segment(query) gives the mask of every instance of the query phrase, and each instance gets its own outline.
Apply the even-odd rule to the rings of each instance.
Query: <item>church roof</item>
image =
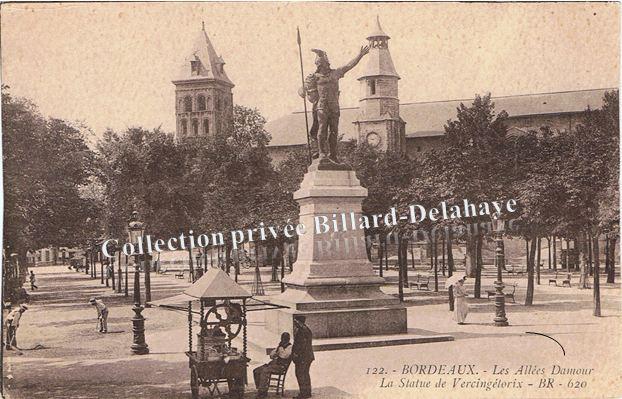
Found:
[[[602,99],[605,92],[615,89],[600,89],[494,97],[492,98],[497,112],[504,110],[509,114],[510,118],[523,116],[553,114],[574,113],[582,112],[589,106],[594,109],[602,107]],[[448,120],[456,119],[457,109],[461,103],[468,105],[472,103],[473,99],[460,100],[404,103],[400,104],[400,116],[406,123],[406,138],[429,137],[439,137],[444,135],[444,126]],[[304,112],[296,112],[266,123],[265,129],[273,136],[269,146],[282,146],[306,144],[306,137]],[[358,119],[359,108],[341,108],[339,132],[343,135],[343,140],[357,139],[357,128],[352,122]],[[308,111],[310,126],[312,121],[311,111]]]
[[[205,30],[204,24],[202,29],[193,44],[192,49],[188,52],[180,69],[179,73],[175,81],[210,79],[215,79],[233,87],[233,84],[224,70],[224,60],[216,52]],[[199,61],[199,68],[196,74],[192,74],[191,61]]]
[[[382,76],[388,76],[400,78],[397,73],[387,46],[373,46],[364,60],[365,62],[362,73],[358,79],[360,80],[367,77]],[[377,16],[375,29],[367,38],[368,40],[379,39],[388,40],[389,36],[383,31],[380,25],[379,19]]]
[[[389,39],[390,38],[383,30],[380,24],[379,20],[379,16],[377,16],[376,21],[376,26],[374,31],[368,35],[367,39],[369,40],[373,38],[385,38]]]

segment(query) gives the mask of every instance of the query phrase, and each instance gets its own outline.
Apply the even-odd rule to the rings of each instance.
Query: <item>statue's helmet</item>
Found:
[[[327,55],[325,51],[318,49],[311,49],[312,52],[316,53],[315,65],[318,66],[324,65],[326,66],[330,66],[329,60]]]

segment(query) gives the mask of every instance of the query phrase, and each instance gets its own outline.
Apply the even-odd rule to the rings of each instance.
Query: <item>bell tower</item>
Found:
[[[359,114],[357,120],[353,123],[357,126],[359,143],[366,142],[371,146],[384,151],[405,151],[405,123],[399,115],[398,81],[400,78],[395,69],[388,47],[389,36],[383,30],[377,17],[375,30],[367,38],[370,48],[366,64],[361,75],[358,79],[361,83],[361,95],[359,107]]]
[[[221,56],[218,56],[205,30],[204,22],[201,31],[181,67],[178,77],[172,81],[175,87],[176,132],[175,137],[177,141],[192,138],[228,134],[233,125],[233,100],[232,89],[234,85],[230,80],[224,70],[225,63]]]

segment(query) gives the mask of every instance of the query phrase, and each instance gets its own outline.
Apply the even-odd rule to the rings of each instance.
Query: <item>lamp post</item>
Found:
[[[195,281],[199,279],[203,275],[202,258],[202,254],[199,252],[196,256],[196,263],[197,267],[196,272]]]
[[[506,316],[505,307],[505,296],[503,291],[504,285],[502,281],[502,272],[505,264],[503,242],[504,221],[503,221],[498,213],[493,216],[492,223],[495,237],[496,251],[495,261],[497,268],[497,281],[495,281],[494,286],[496,290],[495,297],[495,316],[494,320],[495,326],[508,326],[509,324]]]
[[[140,298],[140,272],[139,267],[140,259],[140,255],[136,254],[134,261],[135,270],[134,283],[134,305],[132,309],[136,315],[132,318],[133,328],[133,342],[131,346],[131,351],[135,354],[141,355],[149,352],[148,346],[145,341],[144,328],[144,318],[141,313],[143,309]],[[135,244],[142,240],[144,229],[144,224],[138,220],[138,212],[134,211],[131,216],[128,226],[129,242]]]

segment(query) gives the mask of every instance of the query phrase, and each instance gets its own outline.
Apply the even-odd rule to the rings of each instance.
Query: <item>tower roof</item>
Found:
[[[374,31],[368,35],[367,40],[370,40],[374,38],[384,38],[389,39],[390,37],[383,31],[379,21],[379,16],[377,16],[376,22],[376,26]]]
[[[209,38],[205,29],[204,22],[200,33],[194,42],[192,48],[187,54],[176,80],[180,81],[183,80],[214,79],[231,86],[234,86],[224,70],[224,60],[216,52]],[[196,70],[192,67],[192,62],[196,62]]]
[[[379,19],[377,16],[376,23],[376,28],[373,33],[368,36],[371,48],[369,53],[366,57],[366,62],[362,73],[358,80],[370,77],[380,76],[401,78],[396,71],[389,51],[387,42],[389,37],[382,29],[380,25]]]

